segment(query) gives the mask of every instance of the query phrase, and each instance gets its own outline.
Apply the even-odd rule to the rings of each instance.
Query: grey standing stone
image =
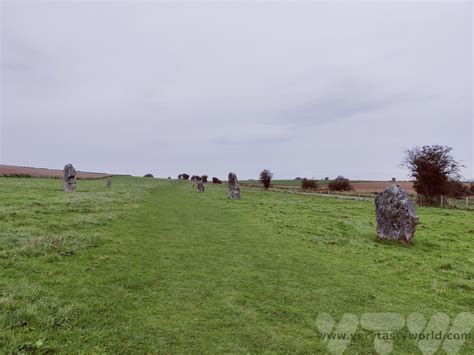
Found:
[[[205,188],[203,182],[200,180],[198,180],[197,183],[197,187],[199,192],[204,192],[205,190]]]
[[[406,244],[410,243],[414,235],[419,219],[406,191],[398,185],[392,185],[376,196],[375,200],[377,223],[377,233],[380,238],[385,239],[396,240]]]
[[[230,199],[240,199],[240,189],[236,174],[231,172],[230,172],[228,176],[228,186],[229,190],[228,197]]]
[[[76,171],[72,164],[69,164],[64,167],[64,191],[67,192],[74,192],[76,189]]]
[[[107,186],[106,184],[107,188],[111,188],[112,184],[112,179],[113,178],[109,177],[107,179]]]

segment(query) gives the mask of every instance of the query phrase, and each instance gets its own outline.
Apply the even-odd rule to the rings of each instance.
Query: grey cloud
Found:
[[[275,123],[286,124],[303,128],[306,127],[328,123],[343,123],[343,121],[364,117],[378,113],[383,115],[385,110],[391,108],[423,103],[428,105],[435,97],[427,93],[423,95],[415,92],[395,92],[388,90],[382,85],[377,86],[372,83],[359,80],[348,79],[331,85],[327,85],[324,91],[312,97],[310,96],[301,100],[289,107],[282,108],[277,114],[275,119],[268,123]]]

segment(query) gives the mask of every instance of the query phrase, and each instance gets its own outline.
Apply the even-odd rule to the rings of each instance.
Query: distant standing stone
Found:
[[[414,235],[419,220],[414,207],[405,190],[398,185],[392,185],[376,196],[375,200],[377,223],[377,233],[380,238],[384,239],[397,240],[405,244],[410,243]]]
[[[76,189],[76,171],[72,164],[69,164],[64,167],[64,188],[65,192],[74,192]]]
[[[198,191],[200,192],[204,192],[205,190],[205,188],[203,182],[200,180],[198,180],[197,183]]]
[[[111,188],[112,184],[112,179],[113,178],[109,177],[107,179],[107,188]]]
[[[228,186],[229,190],[228,197],[230,199],[240,199],[240,189],[236,174],[231,172],[230,172],[228,176]]]

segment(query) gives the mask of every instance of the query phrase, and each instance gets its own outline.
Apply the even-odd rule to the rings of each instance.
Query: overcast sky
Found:
[[[441,144],[453,147],[456,158],[465,162],[464,178],[473,178],[473,44],[472,31],[473,10],[471,2],[324,2],[234,3],[97,2],[85,1],[45,2],[3,1],[1,7],[1,86],[2,92],[0,161],[4,164],[59,168],[70,162],[79,170],[141,175],[149,172],[165,178],[183,172],[222,177],[234,170],[240,178],[256,178],[262,169],[269,168],[277,178],[344,176],[354,179],[407,179],[407,171],[400,167],[404,149],[427,144]]]

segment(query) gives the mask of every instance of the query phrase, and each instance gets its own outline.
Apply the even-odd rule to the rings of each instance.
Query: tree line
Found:
[[[463,196],[474,195],[474,182],[467,186],[462,181],[460,172],[463,165],[454,158],[451,147],[438,145],[424,146],[406,150],[401,165],[409,170],[409,175],[413,180],[413,185],[415,190],[418,195],[423,197],[424,201],[429,204],[435,204],[443,196],[458,198]],[[324,180],[328,180],[328,189],[334,191],[349,191],[353,189],[348,178],[343,176],[339,176],[331,181],[327,176]],[[259,180],[265,190],[270,188],[273,177],[273,173],[267,169],[263,169],[259,176]],[[306,190],[311,189],[317,189],[319,185],[316,180],[298,177],[294,180],[301,180],[301,188]],[[190,180],[197,181],[208,182],[208,175],[193,175]],[[191,177],[188,173],[178,174],[178,179],[183,180],[187,180]],[[223,182],[218,178],[213,176],[212,181],[215,185]],[[396,182],[395,177],[390,180]]]

